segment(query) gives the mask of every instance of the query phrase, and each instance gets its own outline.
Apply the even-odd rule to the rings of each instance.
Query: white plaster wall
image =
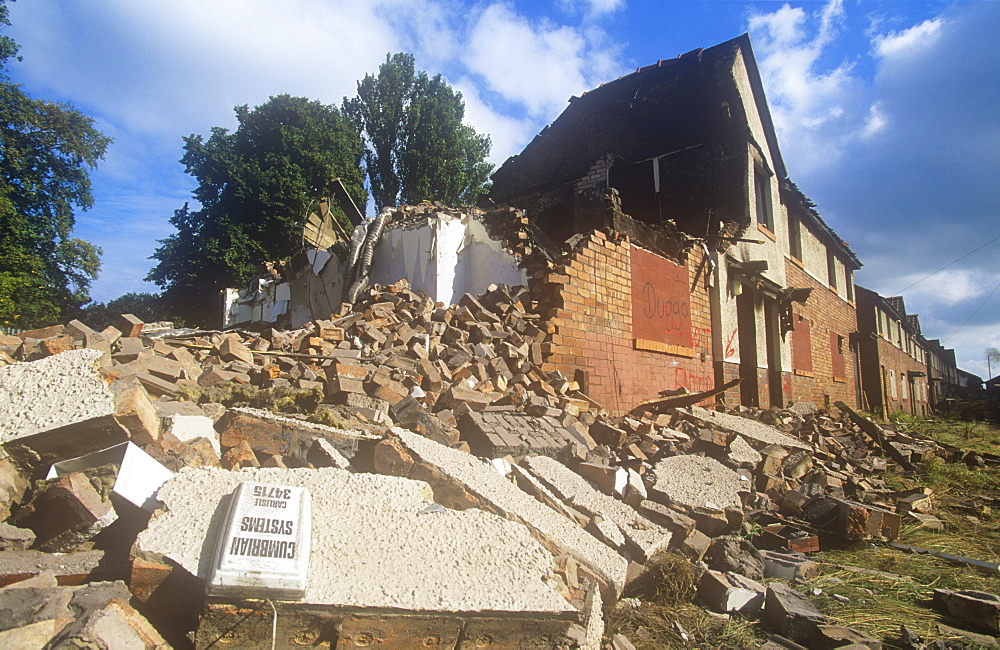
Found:
[[[527,284],[527,274],[519,267],[515,258],[504,250],[499,243],[490,239],[481,223],[469,214],[459,217],[437,213],[418,226],[388,228],[376,248],[371,271],[372,280],[381,284],[390,284],[405,277],[414,289],[421,291],[436,301],[448,304],[456,303],[464,293],[482,294],[490,284],[502,283],[514,286]]]

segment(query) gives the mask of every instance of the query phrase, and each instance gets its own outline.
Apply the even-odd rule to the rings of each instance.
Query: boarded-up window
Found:
[[[673,347],[690,349],[692,340],[690,306],[690,295],[687,282],[688,278],[687,269],[668,260],[633,246],[631,253],[632,291],[632,312],[633,334],[637,341],[653,342],[670,347],[662,351],[673,351]]]
[[[896,375],[894,370],[890,369],[889,371],[890,389],[890,394],[893,399],[898,399],[898,392],[896,380]]]
[[[831,360],[832,374],[834,379],[845,380],[845,375],[844,337],[832,332],[831,333]]]
[[[795,314],[793,317],[793,328],[791,336],[791,343],[793,360],[793,370],[801,372],[811,373],[813,369],[810,329],[811,322],[803,318],[802,314]]]

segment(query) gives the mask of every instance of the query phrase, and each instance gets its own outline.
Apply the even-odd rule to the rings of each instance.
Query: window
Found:
[[[789,212],[788,219],[788,231],[789,249],[791,256],[801,261],[802,257],[801,244],[800,222],[798,216]]]
[[[846,272],[845,289],[846,287],[847,301],[854,302],[855,298],[854,294],[853,275],[852,271],[847,270]]]
[[[836,266],[836,258],[831,249],[827,249],[827,260],[828,282],[829,286],[834,289],[837,289]]]
[[[770,190],[769,175],[764,172],[762,168],[754,166],[754,185],[756,214],[757,222],[773,232],[774,226],[771,205],[771,195]]]
[[[883,336],[885,335],[884,324],[884,318],[882,312],[876,308],[876,319],[877,331],[878,335]]]

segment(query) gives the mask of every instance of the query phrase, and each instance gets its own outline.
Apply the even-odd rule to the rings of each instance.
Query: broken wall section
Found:
[[[559,371],[572,378],[578,369],[585,373],[585,393],[611,411],[619,415],[641,401],[654,397],[662,390],[683,386],[695,392],[714,388],[709,286],[710,262],[699,247],[691,249],[682,265],[635,245],[628,238],[611,239],[601,231],[594,231],[578,243],[576,250],[549,272],[537,273],[531,287],[539,302],[539,310],[549,322],[550,339],[543,345],[544,371]],[[684,282],[674,293],[664,292],[662,286],[646,288],[642,273],[660,269],[678,271]],[[637,320],[662,331],[662,336],[637,336]]]
[[[471,206],[445,210],[435,205],[399,206],[376,247],[371,272],[372,281],[387,286],[401,279],[408,280],[413,290],[422,292],[433,300],[447,305],[456,304],[464,294],[481,295],[492,284],[506,284],[511,287],[527,285],[527,273],[520,267],[516,257],[504,249],[503,245],[490,237],[482,221],[484,212]]]
[[[286,263],[268,264],[269,273],[242,289],[229,288],[222,291],[222,328],[230,328],[242,323],[257,322],[279,323],[288,328],[298,328],[313,320],[326,318],[338,310],[342,299],[344,276],[343,262],[334,250],[313,249],[302,251]]]

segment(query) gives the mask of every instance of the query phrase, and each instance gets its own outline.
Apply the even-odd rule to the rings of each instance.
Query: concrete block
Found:
[[[409,462],[403,461],[396,467],[397,471],[423,480],[426,475],[440,502],[440,492],[457,491],[470,495],[481,505],[507,518],[524,524],[549,548],[557,550],[559,555],[571,555],[589,572],[618,595],[623,588],[628,564],[623,558],[563,515],[537,501],[500,475],[487,464],[467,454],[451,449],[402,429],[393,429],[392,433],[402,451],[410,456]]]
[[[221,458],[222,452],[218,434],[214,427],[214,422],[210,417],[203,415],[194,415],[172,414],[163,418],[166,430],[183,442],[190,442],[197,438],[205,438],[210,442],[217,456]]]
[[[206,540],[218,532],[213,520],[222,498],[243,481],[308,488],[313,498],[313,532],[310,579],[302,604],[363,608],[463,612],[532,612],[561,617],[577,611],[551,587],[553,557],[535,540],[524,526],[478,510],[456,511],[434,508],[429,487],[424,482],[371,474],[355,474],[331,468],[290,470],[264,469],[236,472],[201,468],[183,470],[158,494],[166,508],[137,539],[138,553],[162,555],[198,577],[205,578],[211,561]],[[504,479],[488,468],[500,482]]]
[[[769,584],[765,599],[765,618],[773,630],[779,634],[797,642],[806,643],[812,638],[818,625],[827,623],[826,617],[818,611],[808,598],[784,584],[776,582]]]
[[[995,632],[1000,631],[1000,597],[994,594],[971,590],[956,590],[934,589],[934,601],[939,607],[958,620]]]
[[[522,464],[568,504],[592,514],[610,520],[623,532],[630,551],[634,551],[637,560],[644,561],[659,551],[667,548],[671,538],[670,531],[645,518],[630,506],[595,489],[580,476],[556,460],[543,456],[525,458]]]
[[[792,581],[796,579],[811,580],[818,576],[820,571],[819,564],[800,553],[785,553],[768,550],[760,550],[759,554],[764,564],[764,577],[771,578],[778,578],[783,580]]]
[[[720,613],[739,612],[747,614],[758,611],[763,607],[765,595],[767,588],[759,582],[738,574],[708,570],[703,572],[699,584],[698,596],[712,610]]]
[[[352,454],[360,442],[378,440],[378,436],[360,431],[350,431],[281,416],[267,411],[247,408],[231,408],[217,425],[220,435],[220,442],[225,447],[234,447],[241,441],[245,441],[254,451],[264,454],[290,456],[300,454],[304,455],[312,445],[315,438],[325,438],[335,446]]]
[[[31,362],[20,363],[0,368],[0,444],[7,444],[16,440],[37,451],[43,462],[96,450],[127,439],[126,431],[112,421],[116,406],[114,395],[98,371],[97,365],[102,353],[95,350],[79,349]]]
[[[763,459],[763,456],[752,447],[747,442],[742,436],[736,435],[729,443],[728,456],[729,460],[737,466],[741,467],[756,468]]]
[[[710,428],[719,429],[738,434],[766,445],[775,444],[790,449],[799,449],[808,451],[810,447],[801,441],[759,421],[718,411],[713,411],[697,406],[692,406],[680,410],[696,421],[700,421]]]
[[[700,507],[720,511],[730,507],[742,509],[742,503],[738,492],[749,491],[749,485],[735,472],[714,459],[707,457],[685,455],[666,458],[658,462],[654,467],[655,482],[650,491],[651,498],[669,505],[675,503],[690,507]]]

